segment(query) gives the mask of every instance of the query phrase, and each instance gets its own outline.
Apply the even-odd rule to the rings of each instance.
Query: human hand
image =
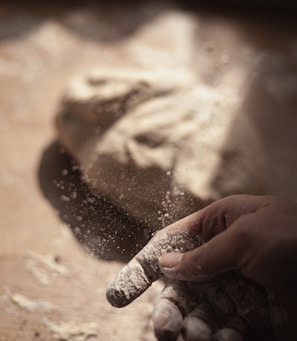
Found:
[[[253,282],[246,279],[238,272],[229,272],[210,281],[202,282],[168,281],[156,304],[152,315],[155,334],[159,341],[230,341],[253,341],[257,340],[266,341],[274,341],[276,332],[283,337],[279,340],[284,340],[284,320],[281,309],[276,303],[273,294],[268,292],[262,287]],[[270,315],[273,311],[274,316]]]
[[[230,269],[238,269],[247,277],[264,286],[278,290],[295,293],[297,285],[297,203],[285,201],[275,197],[263,196],[235,195],[218,201],[189,217],[196,222],[195,227],[191,230],[201,234],[203,245],[186,253],[172,253],[164,255],[159,259],[162,272],[169,278],[199,281],[211,278]]]
[[[266,290],[255,283],[246,279],[237,271],[219,276],[213,280],[201,283],[172,280],[167,282],[155,306],[153,313],[153,322],[156,336],[159,341],[189,341],[194,340],[207,341],[214,340],[243,341],[243,337],[253,341],[255,334],[262,341],[273,341],[273,332],[270,317]],[[164,251],[185,250],[196,242],[200,243],[200,239],[195,240],[193,235],[184,231],[180,236],[175,229],[170,228],[159,232],[136,257],[125,266],[108,289],[107,297],[112,306],[123,307],[131,302],[149,287],[151,283],[162,275],[158,267],[158,258]],[[280,317],[278,307],[274,306],[277,310],[277,316]]]
[[[160,256],[166,252],[175,251],[183,252],[195,249],[192,253],[185,253],[182,258],[187,254],[192,255],[194,251],[199,250],[202,241],[208,243],[217,234],[224,232],[241,217],[257,212],[264,208],[275,204],[276,199],[268,197],[234,196],[219,201],[196,213],[191,215],[160,231],[135,257],[119,274],[107,291],[107,297],[111,304],[119,307],[130,303],[147,289],[151,283],[162,275],[158,262]],[[243,277],[241,281],[236,280],[237,285],[230,285],[231,278],[234,284],[234,275],[230,278],[220,277],[205,284],[204,288],[192,288],[200,284],[191,282],[192,290],[189,286],[184,290],[169,290],[165,290],[156,306],[154,317],[155,330],[159,340],[163,340],[162,335],[170,334],[173,338],[165,338],[173,341],[182,330],[184,335],[189,334],[189,326],[193,326],[193,319],[197,309],[201,312],[201,305],[210,300],[212,305],[217,306],[217,297],[209,294],[210,288],[223,287],[225,291],[231,288],[231,297],[237,292],[247,292],[249,300],[231,300],[236,312],[225,312],[217,308],[213,309],[217,320],[222,320],[215,328],[221,328],[228,327],[232,321],[240,320],[243,316],[250,325],[258,326],[255,333],[265,330],[265,335],[269,334],[267,327],[267,316],[268,308],[265,294],[260,286],[256,290],[253,284]],[[196,280],[198,274],[199,280],[211,277],[213,273],[198,272],[201,268],[197,265],[195,258],[189,258],[184,269],[181,259],[177,267],[169,267],[165,255],[161,259],[161,265],[168,265],[162,270],[171,277],[179,279],[187,279]],[[187,295],[193,295],[196,291],[205,293],[192,300],[192,304],[188,305]],[[262,298],[262,303],[252,310],[255,295]],[[195,323],[194,337],[201,336],[201,330],[196,326],[202,323]],[[241,336],[232,329],[226,330],[235,337],[229,339],[235,340]],[[233,251],[225,248],[228,260]],[[174,286],[176,288],[185,287],[178,281]],[[208,333],[212,333],[207,317],[203,321],[207,320]],[[258,307],[265,316],[259,316],[257,312]],[[234,243],[238,242],[242,245],[241,240],[231,239]],[[223,319],[218,317],[218,312],[227,318]],[[274,307],[274,312],[278,311],[280,317],[280,311]],[[222,269],[229,268],[229,264]],[[184,308],[180,308],[183,301]],[[236,328],[242,332],[241,328]],[[264,340],[265,336],[260,338]],[[214,253],[218,250],[214,249]],[[191,259],[195,261],[191,263]]]

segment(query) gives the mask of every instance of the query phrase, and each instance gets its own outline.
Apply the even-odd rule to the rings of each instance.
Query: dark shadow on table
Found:
[[[38,172],[40,186],[45,196],[57,212],[60,219],[68,225],[79,242],[86,247],[88,251],[102,259],[127,262],[146,242],[151,237],[147,229],[131,219],[127,214],[116,207],[105,197],[93,192],[82,178],[79,167],[76,163],[57,142],[54,142],[43,151]]]

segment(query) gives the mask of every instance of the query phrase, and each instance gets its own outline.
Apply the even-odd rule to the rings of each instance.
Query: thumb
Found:
[[[226,230],[217,235],[209,241],[194,250],[183,253],[174,252],[172,253],[166,253],[159,258],[159,265],[160,269],[167,278],[190,281],[200,281],[207,280],[225,271],[238,268],[239,259],[240,259],[246,243],[242,241],[232,229]]]

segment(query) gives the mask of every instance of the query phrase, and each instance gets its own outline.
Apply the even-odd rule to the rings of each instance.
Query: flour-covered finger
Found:
[[[198,318],[192,317],[187,317],[185,321],[184,320],[184,325],[181,332],[182,338],[182,340],[187,341],[197,341],[195,340],[204,341],[211,341],[212,333],[212,332],[207,323],[203,320]]]
[[[204,341],[212,341],[212,329],[214,328],[215,324],[214,316],[211,308],[209,304],[205,302],[199,305],[189,314],[188,314],[184,320],[183,326],[181,331],[182,339],[185,341],[197,341],[195,340]]]
[[[152,283],[163,275],[160,270],[158,261],[160,256],[168,252],[185,252],[194,248],[201,244],[201,240],[200,235],[185,232],[181,233],[173,232],[165,232],[162,230],[156,234],[146,246],[125,266],[115,278],[107,290],[106,296],[111,305],[118,307],[123,307],[127,305],[142,294]]]
[[[213,335],[212,341],[243,341],[245,340],[241,334],[236,330],[231,328],[225,328],[220,330]]]
[[[158,341],[167,341],[171,340],[175,341],[181,330],[183,322],[183,316],[180,310],[176,305],[176,304],[167,299],[160,299],[155,306],[153,314],[153,320],[155,335]]]
[[[243,341],[266,340],[274,340],[271,334],[263,335],[262,334],[263,338],[258,336],[257,331],[250,325],[250,321],[249,316],[244,315],[240,314],[235,316],[231,319],[225,323],[225,325],[216,332],[213,337],[213,341]],[[259,318],[259,316],[255,316],[255,318]]]
[[[183,318],[192,308],[193,303],[189,295],[189,291],[187,290],[186,283],[180,282],[168,282],[161,294],[159,299],[154,308],[153,315],[153,322],[156,338],[160,341],[176,340],[180,332],[183,325]]]

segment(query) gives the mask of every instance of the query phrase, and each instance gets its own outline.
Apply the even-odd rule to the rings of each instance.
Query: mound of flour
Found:
[[[85,178],[93,189],[107,196],[118,206],[139,221],[156,230],[204,206],[208,203],[227,195],[237,193],[263,193],[265,187],[263,158],[260,146],[251,124],[240,112],[240,95],[236,96],[227,89],[218,91],[210,87],[199,85],[193,78],[192,74],[184,70],[176,71],[150,71],[122,69],[104,69],[93,71],[76,79],[69,88],[63,99],[57,119],[57,127],[60,141],[79,163]]]

